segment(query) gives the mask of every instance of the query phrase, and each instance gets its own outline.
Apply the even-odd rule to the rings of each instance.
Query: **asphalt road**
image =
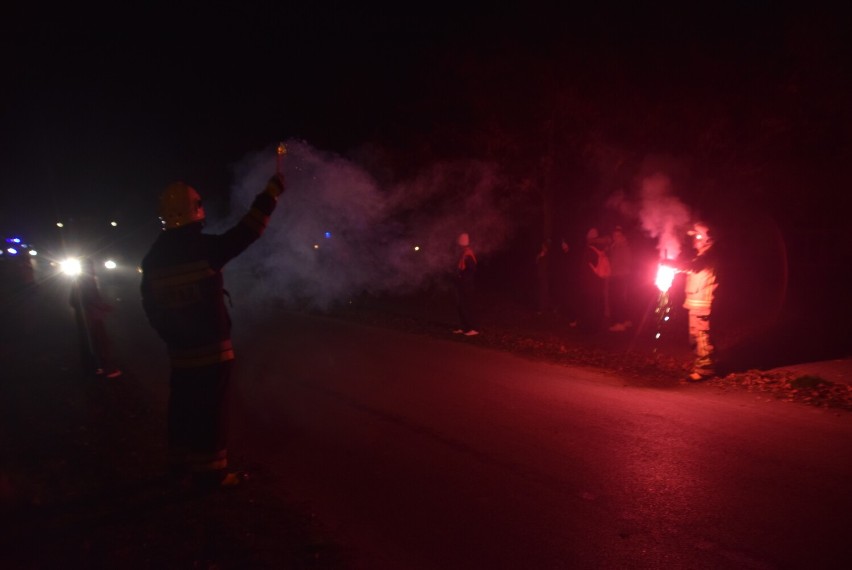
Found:
[[[283,498],[304,505],[352,555],[354,567],[376,569],[537,568],[848,568],[852,562],[848,531],[852,526],[852,419],[848,414],[760,399],[745,393],[719,392],[706,385],[643,386],[595,370],[545,364],[487,349],[451,334],[444,340],[268,307],[251,315],[237,305],[233,313],[238,356],[232,453],[262,470]],[[119,358],[139,378],[150,378],[151,399],[165,402],[165,356],[157,338],[144,325],[132,285],[106,286],[119,305],[113,330]]]
[[[283,313],[261,323],[247,323],[241,328],[240,409],[243,418],[235,445],[268,462],[280,478],[281,492],[305,500],[342,543],[354,548],[362,568],[847,568],[852,561],[848,530],[852,526],[852,421],[848,415],[760,400],[746,394],[716,393],[710,387],[675,385],[668,389],[633,388],[618,377],[591,370],[543,364],[474,346],[450,334],[445,341],[322,318]]]

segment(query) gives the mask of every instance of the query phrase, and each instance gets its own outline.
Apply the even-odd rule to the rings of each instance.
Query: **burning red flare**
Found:
[[[287,150],[286,145],[281,141],[276,148],[276,152],[277,156],[276,159],[276,173],[281,175],[281,165],[282,157],[287,154]]]
[[[675,277],[677,270],[673,267],[664,263],[659,263],[658,269],[655,281],[655,284],[662,293],[667,292],[671,286]]]

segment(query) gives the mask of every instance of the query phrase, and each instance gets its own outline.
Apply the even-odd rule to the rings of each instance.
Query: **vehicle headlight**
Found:
[[[114,260],[110,259],[109,259],[104,262],[104,267],[109,270],[113,270],[117,268],[117,264]]]
[[[79,275],[82,271],[82,266],[79,258],[66,258],[60,262],[60,270],[66,275],[71,276],[75,276]]]

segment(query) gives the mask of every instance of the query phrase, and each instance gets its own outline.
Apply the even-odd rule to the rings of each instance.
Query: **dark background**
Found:
[[[179,178],[192,182],[213,202],[227,195],[232,165],[246,154],[292,136],[359,161],[381,180],[399,180],[438,160],[459,158],[497,161],[506,175],[505,193],[522,197],[515,238],[484,267],[512,291],[541,239],[567,236],[575,244],[591,224],[605,231],[628,220],[604,206],[613,194],[634,195],[643,177],[661,171],[671,178],[679,200],[715,226],[719,247],[727,251],[728,291],[720,291],[730,322],[755,317],[775,323],[766,343],[798,330],[830,355],[848,352],[850,252],[850,41],[840,11],[767,2],[734,3],[599,3],[556,7],[527,2],[487,8],[437,3],[384,5],[365,3],[261,2],[186,5],[157,10],[114,4],[97,7],[12,4],[2,18],[2,129],[0,133],[0,226],[6,234],[21,232],[42,243],[55,239],[54,221],[120,219],[122,228],[107,239],[130,243],[147,240],[155,223],[155,197],[166,183]],[[629,227],[634,244],[653,248],[635,225]]]

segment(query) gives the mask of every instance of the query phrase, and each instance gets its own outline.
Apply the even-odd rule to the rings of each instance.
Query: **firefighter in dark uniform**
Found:
[[[202,229],[205,215],[200,196],[195,189],[181,182],[170,184],[160,197],[159,212],[164,229],[143,259],[141,288],[143,308],[151,325],[165,342],[170,356],[170,396],[168,406],[169,471],[183,481],[204,487],[231,486],[240,483],[244,474],[228,472],[227,443],[226,399],[234,358],[230,332],[231,323],[225,303],[222,268],[260,237],[285,187],[283,175],[277,174],[269,180],[264,190],[256,196],[248,213],[233,227],[221,235],[203,234]]]

